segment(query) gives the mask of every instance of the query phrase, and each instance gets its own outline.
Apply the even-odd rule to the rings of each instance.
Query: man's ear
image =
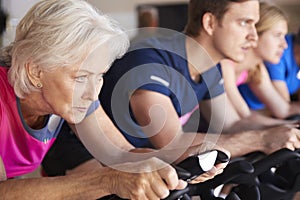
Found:
[[[215,17],[212,13],[208,12],[207,12],[203,15],[202,20],[203,28],[205,32],[209,35],[212,35],[215,27],[215,23],[217,23],[217,21]]]
[[[42,71],[40,69],[37,65],[31,62],[29,62],[25,64],[25,68],[27,73],[28,78],[32,84],[33,86],[38,87],[40,87],[37,85],[41,84],[41,79],[40,81]]]

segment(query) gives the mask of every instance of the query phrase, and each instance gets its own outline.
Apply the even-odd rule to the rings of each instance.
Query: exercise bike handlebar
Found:
[[[289,159],[300,158],[300,150],[292,151],[288,149],[281,149],[265,157],[264,158],[253,163],[245,160],[239,160],[231,163],[225,168],[223,173],[210,180],[206,181],[202,183],[194,184],[188,184],[187,188],[183,190],[178,190],[172,191],[168,197],[164,200],[173,200],[178,199],[182,196],[187,193],[192,196],[195,196],[207,193],[212,193],[214,188],[222,184],[229,183],[243,184],[254,185],[256,184],[255,179],[257,176],[269,169]]]

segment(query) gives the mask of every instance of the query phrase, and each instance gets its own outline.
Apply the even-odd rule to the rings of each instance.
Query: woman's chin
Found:
[[[85,118],[84,117],[83,115],[73,115],[69,118],[65,118],[66,121],[71,124],[79,124],[77,123],[83,122],[81,121]]]

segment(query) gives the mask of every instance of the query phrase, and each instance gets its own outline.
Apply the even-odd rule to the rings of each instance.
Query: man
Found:
[[[105,110],[125,136],[134,146],[162,148],[186,145],[186,141],[193,141],[191,145],[196,145],[205,141],[206,134],[196,134],[197,127],[192,128],[192,133],[187,134],[182,131],[182,127],[195,107],[199,106],[203,118],[210,123],[209,131],[216,132],[227,132],[234,131],[237,133],[218,135],[208,134],[209,141],[218,144],[231,152],[232,156],[239,156],[254,151],[261,151],[269,153],[284,147],[288,147],[292,149],[300,147],[298,138],[300,134],[298,130],[291,127],[284,126],[271,129],[255,131],[236,131],[250,125],[246,121],[241,121],[237,114],[226,99],[222,83],[222,78],[218,62],[225,57],[238,62],[243,60],[247,51],[256,43],[258,37],[256,32],[255,25],[259,19],[259,2],[251,0],[230,1],[226,0],[191,0],[189,4],[189,17],[185,32],[185,35],[177,34],[168,38],[162,38],[152,39],[133,45],[123,58],[115,62],[111,69],[106,73],[104,86],[99,98]]]
[[[156,7],[148,5],[140,5],[142,6],[138,6],[136,10],[137,12],[137,31],[135,35],[131,40],[131,43],[135,43],[146,38],[148,38],[156,35],[157,26],[158,28],[159,26],[159,15],[158,10]]]

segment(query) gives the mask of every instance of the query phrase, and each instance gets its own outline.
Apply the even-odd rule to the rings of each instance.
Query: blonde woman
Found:
[[[283,99],[274,88],[271,82],[264,63],[266,61],[273,63],[278,63],[284,51],[287,47],[285,39],[288,29],[288,21],[286,15],[277,6],[264,2],[260,2],[260,19],[256,26],[259,37],[258,41],[248,53],[244,61],[239,63],[236,63],[230,60],[224,60],[221,62],[225,88],[227,94],[230,101],[233,105],[241,118],[248,118],[259,127],[288,123],[282,120],[278,120],[258,113],[250,109],[246,101],[248,100],[245,89],[247,86],[256,96],[264,102],[271,113],[271,115],[282,118],[295,113],[300,113],[300,108],[285,101]]]

